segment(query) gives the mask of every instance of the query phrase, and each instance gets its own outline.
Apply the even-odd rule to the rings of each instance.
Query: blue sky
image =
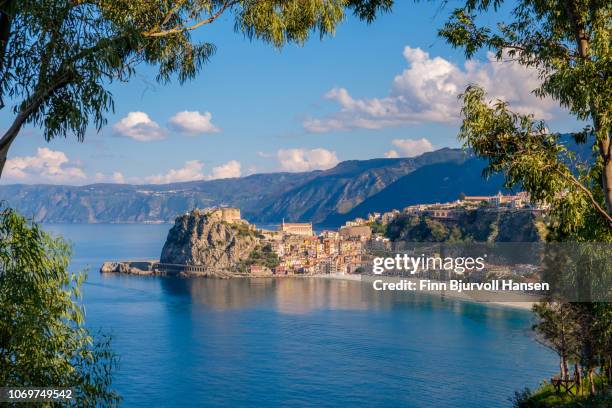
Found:
[[[233,21],[230,15],[198,31],[195,38],[215,43],[218,51],[196,79],[182,86],[177,83],[156,85],[154,69],[142,66],[131,82],[112,85],[116,110],[108,115],[108,125],[99,134],[91,127],[84,143],[79,143],[72,137],[45,142],[39,129],[26,128],[12,147],[3,182],[88,184],[96,181],[153,183],[246,175],[254,172],[299,171],[330,167],[343,160],[382,157],[407,157],[445,146],[458,147],[456,137],[458,126],[456,95],[468,81],[481,83],[495,95],[509,100],[518,110],[535,111],[557,130],[564,131],[577,127],[552,101],[538,101],[528,93],[537,83],[534,74],[510,63],[490,62],[484,52],[467,65],[461,51],[454,50],[435,34],[452,9],[439,10],[435,4],[398,1],[394,11],[368,25],[350,16],[338,28],[335,36],[323,39],[313,38],[302,47],[289,46],[279,50],[258,41],[252,42],[233,30]],[[6,109],[0,117],[2,127],[7,127],[11,118]]]

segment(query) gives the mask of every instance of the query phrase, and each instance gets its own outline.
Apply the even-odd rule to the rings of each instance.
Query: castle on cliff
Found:
[[[195,209],[191,212],[200,216],[205,216],[212,220],[225,222],[230,223],[235,223],[246,222],[241,219],[241,213],[239,208],[227,207],[212,207],[214,208]]]

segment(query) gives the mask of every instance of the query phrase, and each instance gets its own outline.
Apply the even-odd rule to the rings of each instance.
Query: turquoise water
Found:
[[[45,229],[62,235],[74,242],[73,269],[91,268],[84,291],[88,326],[112,333],[114,337],[113,347],[120,356],[121,364],[115,383],[127,407],[250,406],[274,407],[299,406],[335,407],[346,406],[388,407],[502,407],[511,405],[508,399],[514,391],[525,386],[533,387],[556,371],[556,358],[533,339],[530,331],[531,317],[529,312],[430,297],[376,292],[363,283],[320,279],[242,280],[219,280],[101,275],[97,271],[104,260],[158,258],[170,225],[46,225]]]

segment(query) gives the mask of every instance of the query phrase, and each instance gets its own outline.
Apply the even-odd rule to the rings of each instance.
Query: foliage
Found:
[[[387,233],[387,228],[388,224],[380,221],[376,221],[369,224],[370,227],[373,234],[380,234],[386,237]]]
[[[483,242],[487,241],[502,242],[509,242],[526,241],[531,242],[540,241],[536,220],[532,214],[526,212],[504,211],[500,213],[497,209],[479,208],[464,211],[456,214],[455,218],[442,222],[426,215],[421,216],[411,215],[401,215],[387,225],[387,237],[394,241],[399,240],[415,242],[467,242],[472,241]]]
[[[372,22],[376,17],[378,12],[389,12],[392,8],[394,0],[348,0],[347,4],[349,8],[353,9],[355,15],[364,20],[368,22]]]
[[[251,265],[255,265],[262,266],[266,268],[271,269],[275,268],[281,263],[277,255],[273,250],[272,246],[268,243],[264,245],[259,245],[252,251],[247,259],[243,261],[238,265],[238,269],[244,272],[246,272]]]
[[[239,224],[229,223],[225,223],[225,224],[230,226],[236,233],[238,237],[245,238],[250,237],[252,238],[257,236],[257,234],[255,230],[253,230],[251,226],[247,224],[237,223]]]
[[[531,115],[513,113],[504,101],[488,101],[484,90],[475,85],[470,86],[463,95],[463,123],[459,137],[470,148],[489,161],[488,172],[504,172],[509,187],[520,183],[534,198],[553,205],[551,228],[554,232],[553,239],[610,240],[612,236],[612,146],[610,139],[612,119],[612,55],[610,51],[612,9],[606,1],[589,1],[571,0],[559,2],[544,0],[517,2],[512,11],[512,20],[501,22],[495,27],[478,25],[478,14],[500,9],[504,1],[467,0],[462,7],[455,10],[450,19],[439,32],[451,45],[463,48],[468,58],[483,48],[492,50],[498,60],[512,60],[523,66],[537,70],[543,83],[533,92],[540,97],[550,97],[569,110],[577,119],[592,122],[581,131],[573,134],[574,140],[581,145],[587,143],[592,147],[594,158],[588,162],[579,162],[571,151],[566,148],[558,135],[549,132],[544,122],[537,120]]]
[[[577,336],[579,329],[574,318],[574,309],[568,303],[548,302],[534,305],[534,312],[538,318],[538,322],[533,327],[539,338],[539,341],[549,347],[559,355],[560,359],[561,378],[569,378],[569,362],[575,354],[580,344]]]
[[[609,394],[590,396],[591,395],[583,396],[583,395],[576,397],[566,393],[557,393],[553,386],[549,384],[544,384],[533,393],[528,387],[521,391],[517,391],[511,401],[515,408],[580,408],[584,407],[595,408],[607,408],[612,404],[612,400]]]
[[[80,286],[85,278],[84,274],[72,274],[67,271],[70,253],[69,245],[60,238],[53,238],[41,230],[37,224],[30,224],[22,217],[10,209],[3,209],[0,216],[0,386],[72,387],[75,395],[74,406],[116,406],[119,401],[118,395],[110,389],[112,372],[116,368],[117,360],[111,349],[108,336],[95,340],[84,326],[84,310],[78,303],[80,296]]]
[[[214,54],[215,46],[211,43],[194,39],[192,33],[197,29],[212,23],[224,15],[233,14],[235,29],[251,39],[260,39],[279,48],[288,42],[302,44],[315,31],[322,37],[333,33],[348,8],[367,21],[371,21],[378,11],[388,10],[391,2],[386,0],[65,0],[2,0],[0,4],[0,109],[10,100],[15,117],[12,124],[0,139],[0,172],[4,164],[9,147],[25,123],[42,128],[46,140],[72,134],[83,141],[88,124],[93,123],[98,130],[106,123],[105,113],[113,108],[113,98],[108,85],[115,81],[128,81],[135,73],[135,67],[141,63],[157,67],[157,82],[165,83],[176,77],[181,84],[195,77]]]
[[[610,48],[612,36],[612,9],[609,2],[597,0],[534,1],[520,0],[513,5],[510,21],[502,21],[495,26],[479,26],[478,16],[487,13],[487,19],[505,3],[501,0],[466,0],[439,32],[452,46],[463,48],[468,59],[481,49],[490,49],[498,61],[510,60],[538,72],[542,84],[532,92],[538,96],[551,98],[581,121],[590,122],[583,130],[571,134],[578,145],[587,144],[593,153],[591,158],[580,160],[559,135],[550,131],[544,122],[531,115],[515,113],[503,100],[489,101],[484,89],[471,84],[462,95],[462,124],[459,136],[465,146],[489,162],[484,174],[503,172],[508,187],[519,185],[530,193],[532,199],[551,206],[547,237],[549,241],[604,242],[608,251],[612,238],[612,54]],[[515,405],[520,407],[605,405],[610,396],[595,397],[597,367],[602,383],[608,381],[612,359],[610,352],[610,303],[570,302],[564,297],[552,297],[534,308],[538,320],[535,329],[541,340],[559,354],[561,376],[569,379],[568,360],[576,364],[575,375],[586,372],[581,384],[588,382],[591,399],[587,401],[566,397],[572,401],[565,405],[565,395],[558,402],[535,399],[527,393],[517,395]],[[575,290],[592,290],[595,274],[601,273],[601,258],[585,251],[589,261],[583,270],[568,269],[560,271],[560,280],[569,280]]]
[[[499,171],[505,174],[507,187],[520,185],[531,194],[533,200],[552,205],[549,226],[551,233],[551,239],[560,239],[612,241],[612,231],[608,225],[601,184],[598,180],[601,176],[601,165],[594,165],[592,169],[587,169],[588,163],[577,163],[572,159],[576,156],[561,142],[559,134],[547,134],[544,122],[534,120],[531,116],[518,114],[510,111],[504,102],[498,101],[492,106],[486,101],[484,91],[477,87],[470,85],[463,96],[463,121],[459,137],[470,148],[489,161],[485,176]],[[567,165],[574,162],[574,166]]]

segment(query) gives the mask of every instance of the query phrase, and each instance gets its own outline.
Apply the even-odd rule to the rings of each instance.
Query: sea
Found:
[[[112,386],[123,396],[122,407],[137,407],[509,407],[515,391],[528,387],[533,389],[556,372],[557,360],[553,353],[536,341],[531,330],[533,319],[530,311],[442,298],[425,294],[376,292],[365,282],[315,278],[251,279],[220,280],[216,279],[111,275],[98,273],[102,262],[116,260],[158,259],[170,225],[90,225],[47,225],[43,227],[54,235],[61,235],[73,244],[72,270],[89,273],[83,288],[86,323],[93,333],[102,332],[112,335],[112,346],[120,361]]]

